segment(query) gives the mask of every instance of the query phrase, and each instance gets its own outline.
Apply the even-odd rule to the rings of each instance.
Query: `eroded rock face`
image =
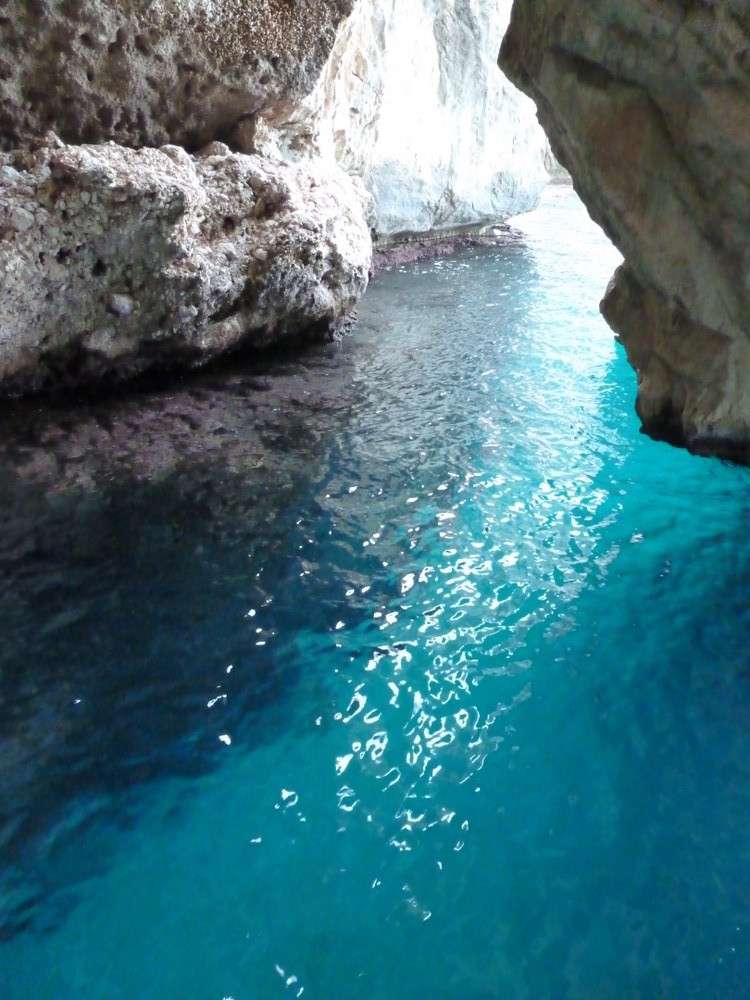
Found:
[[[333,166],[312,160],[292,166],[253,155],[256,113],[287,109],[312,89],[352,0],[13,0],[0,0],[0,148],[9,151],[0,156],[0,394],[126,378],[151,368],[195,365],[237,346],[258,347],[327,333],[341,323],[365,288],[371,252],[363,188]],[[250,156],[230,152],[221,136]]]
[[[361,0],[342,28],[317,87],[306,103],[322,150],[363,181],[374,200],[373,226],[381,237],[436,231],[453,231],[491,224],[535,207],[548,176],[543,165],[547,140],[536,119],[532,102],[509,82],[496,66],[497,52],[510,16],[511,0],[462,0]]]
[[[570,170],[580,194],[593,216],[624,254],[626,262],[615,277],[601,308],[617,331],[638,374],[638,411],[647,431],[681,441],[698,450],[750,457],[750,101],[750,8],[739,0],[656,0],[648,4],[622,0],[538,0],[534,4],[517,2],[501,52],[501,63],[512,79],[534,99],[556,156]]]
[[[238,122],[281,100],[296,100],[311,90],[330,51],[339,22],[350,12],[353,0],[83,0],[5,0],[0,6],[0,148],[11,149],[52,129],[67,143],[93,143],[111,139],[131,147],[174,142],[194,151],[211,140],[228,138]]]
[[[115,144],[68,146],[52,138],[34,153],[0,154],[0,385],[6,392],[75,385],[108,377],[128,377],[156,366],[193,365],[240,345],[256,347],[331,330],[343,321],[365,289],[372,249],[360,192],[348,177],[331,165],[271,163],[260,157],[232,153],[222,143],[214,143],[195,158],[176,146],[134,151]]]
[[[511,0],[149,0],[0,0],[0,148],[8,151],[0,161],[0,393],[127,376],[157,365],[194,364],[239,344],[260,345],[329,329],[339,323],[364,288],[371,247],[364,236],[368,223],[383,237],[436,231],[448,234],[495,223],[534,206],[545,180],[545,139],[534,118],[532,102],[513,89],[494,64]],[[359,177],[374,196],[375,210],[368,215]],[[355,180],[334,169],[336,159]]]

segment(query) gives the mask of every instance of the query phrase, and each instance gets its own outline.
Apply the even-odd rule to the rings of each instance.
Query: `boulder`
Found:
[[[132,150],[115,144],[68,146],[51,135],[35,152],[0,154],[0,386],[6,393],[70,386],[136,375],[149,369],[200,364],[219,353],[241,347],[249,350],[330,332],[343,323],[366,286],[372,250],[361,188],[332,164],[288,164],[233,152],[217,141],[193,157],[176,145]]]

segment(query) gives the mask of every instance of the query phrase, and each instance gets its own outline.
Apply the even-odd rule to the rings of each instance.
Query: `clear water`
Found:
[[[748,472],[653,443],[639,434],[633,411],[634,377],[597,312],[597,301],[617,259],[568,188],[551,188],[540,211],[519,221],[520,242],[393,270],[376,278],[361,308],[361,326],[344,344],[282,367],[297,400],[262,426],[273,469],[190,465],[159,481],[98,481],[54,492],[9,471],[2,482],[5,639],[1,656],[0,996],[7,1000],[343,998],[350,1000],[546,1000],[750,997],[750,569]]]

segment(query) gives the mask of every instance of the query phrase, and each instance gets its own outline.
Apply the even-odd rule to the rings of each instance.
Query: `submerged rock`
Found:
[[[601,304],[605,316],[618,332],[638,376],[637,409],[647,431],[686,443],[695,449],[745,457],[750,453],[750,199],[750,14],[745,3],[710,0],[689,4],[672,0],[651,4],[610,0],[541,0],[533,4],[516,3],[500,61],[513,80],[533,97],[557,158],[569,169],[587,208],[627,258]]]
[[[364,194],[338,169],[313,163],[292,165],[232,152],[217,142],[193,158],[178,146],[133,151],[111,143],[100,146],[67,146],[52,138],[34,153],[0,155],[0,386],[6,390],[24,391],[134,375],[154,367],[200,364],[216,354],[243,345],[253,348],[332,330],[345,319],[366,286],[372,247],[363,209]]]

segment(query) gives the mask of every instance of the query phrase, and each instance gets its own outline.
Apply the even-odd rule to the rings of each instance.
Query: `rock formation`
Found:
[[[70,146],[53,142],[26,156],[0,155],[0,237],[6,240],[0,259],[0,316],[4,317],[0,352],[0,382],[7,387],[34,388],[91,381],[113,372],[125,377],[155,366],[194,364],[250,340],[255,347],[329,330],[353,308],[366,285],[371,246],[359,193],[348,177],[331,165],[273,163],[257,156],[236,154],[217,141],[193,158],[176,145],[134,151],[114,144]]]
[[[250,129],[255,113],[302,97],[312,89],[331,48],[340,22],[352,9],[353,0],[107,0],[5,0],[0,5],[0,148],[16,148],[52,128],[66,143],[93,143],[111,140],[133,147],[176,143],[193,152],[214,139],[227,139],[241,120]]]
[[[380,238],[419,233],[460,231],[466,227],[487,226],[535,207],[548,177],[544,165],[546,138],[536,119],[533,103],[516,89],[497,68],[497,52],[510,16],[511,0],[465,0],[461,3],[431,0],[361,0],[337,37],[331,56],[311,97],[305,103],[322,152],[335,158],[348,171],[361,178],[374,200],[373,225]]]
[[[18,392],[128,377],[154,367],[194,365],[233,347],[257,348],[302,336],[325,335],[341,324],[366,286],[371,253],[364,189],[331,164],[274,162],[252,154],[256,115],[300,99],[314,84],[351,0],[118,0],[104,5],[96,0],[7,0],[0,5],[0,147],[10,151],[0,155],[0,392]],[[241,152],[232,152],[218,138],[227,137]]]
[[[232,347],[256,348],[314,333],[322,336],[341,325],[366,285],[371,252],[369,227],[386,237],[491,225],[533,206],[545,181],[545,139],[535,120],[531,101],[513,89],[494,64],[511,0],[128,0],[0,0],[0,347],[0,394],[132,376],[153,367],[198,364]],[[365,187],[373,193],[375,209],[370,212]]]
[[[647,432],[688,444],[696,450],[750,458],[750,215],[750,11],[740,0],[656,0],[648,4],[610,0],[539,0],[533,4],[516,2],[499,60],[512,79],[534,99],[556,156],[567,167],[593,218],[600,224],[626,257],[602,303],[603,313],[619,335],[638,376],[637,410]]]

